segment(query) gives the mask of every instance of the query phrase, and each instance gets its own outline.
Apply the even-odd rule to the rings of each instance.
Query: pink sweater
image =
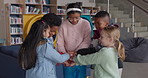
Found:
[[[90,23],[86,20],[81,18],[78,23],[79,24],[73,25],[67,20],[63,22],[59,30],[59,32],[57,36],[57,45],[56,47],[57,51],[61,52],[76,51],[83,48],[88,48],[90,44],[91,40],[91,30]]]

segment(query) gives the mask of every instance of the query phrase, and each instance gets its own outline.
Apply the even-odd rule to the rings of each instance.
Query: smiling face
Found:
[[[108,16],[104,16],[106,17],[95,18],[95,23],[94,21],[95,25],[95,26],[97,30],[101,30],[107,26],[108,26],[109,22],[109,17]]]
[[[56,34],[56,30],[57,32],[59,28],[58,26],[54,26],[50,28],[50,36],[48,37],[51,37]]]
[[[59,27],[58,26],[54,26],[50,28],[51,27],[49,27],[43,31],[43,35],[45,38],[49,38],[56,34],[56,30],[57,31]]]
[[[74,25],[77,24],[80,19],[80,15],[82,14],[76,12],[75,13],[69,14],[68,17],[69,22]]]

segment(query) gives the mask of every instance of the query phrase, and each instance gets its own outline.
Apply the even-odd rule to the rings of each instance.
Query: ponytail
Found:
[[[123,45],[118,39],[116,42],[116,50],[117,48],[119,58],[123,61],[125,60],[125,50]]]

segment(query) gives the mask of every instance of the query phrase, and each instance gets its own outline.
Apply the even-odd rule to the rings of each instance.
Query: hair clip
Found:
[[[45,23],[43,20],[42,23]]]

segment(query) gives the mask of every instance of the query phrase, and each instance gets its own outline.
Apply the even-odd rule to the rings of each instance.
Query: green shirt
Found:
[[[95,78],[120,78],[118,68],[118,54],[116,49],[112,47],[105,47],[103,48],[98,52],[92,54],[86,55],[80,55],[78,54],[75,58],[74,56],[74,61],[78,64],[82,65],[86,65],[95,64]]]

